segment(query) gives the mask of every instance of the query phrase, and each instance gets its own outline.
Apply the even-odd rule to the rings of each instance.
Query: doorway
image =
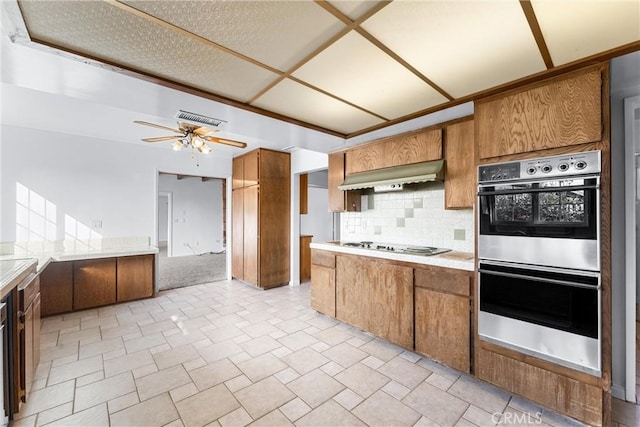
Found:
[[[159,248],[158,265],[158,290],[163,290],[219,281],[227,278],[225,210],[226,210],[226,180],[217,178],[175,174],[159,172],[158,183],[158,220],[157,239]]]

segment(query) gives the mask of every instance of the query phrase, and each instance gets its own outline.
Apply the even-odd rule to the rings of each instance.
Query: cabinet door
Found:
[[[367,294],[369,300],[367,305],[369,312],[369,330],[376,335],[405,348],[413,349],[414,344],[413,275],[413,268],[387,263],[382,264],[370,259],[367,269],[368,273],[367,277],[370,290]]]
[[[232,191],[232,276],[241,280],[244,278],[244,224],[244,189],[237,189]]]
[[[33,350],[35,345],[33,332],[34,318],[33,304],[29,306],[24,314],[24,320],[23,329],[20,333],[23,335],[21,360],[23,364],[21,371],[21,387],[25,392],[25,396],[21,399],[26,402],[26,394],[30,391],[31,385],[33,381],[35,369],[33,364],[34,360],[34,354]]]
[[[384,143],[375,143],[373,144],[369,144],[361,148],[354,148],[346,152],[346,175],[378,169],[385,167],[385,160]]]
[[[479,149],[480,159],[600,141],[602,132],[601,97],[602,84],[601,67],[594,68],[539,84],[529,90],[476,103],[475,112]]]
[[[233,158],[232,169],[232,189],[240,188],[244,187],[244,156],[241,156]]]
[[[445,193],[445,209],[451,209],[472,208],[474,203],[476,186],[476,179],[474,135],[474,124],[473,120],[463,122],[446,127],[445,153],[446,161],[446,176],[444,181]]]
[[[311,252],[310,245],[313,236],[300,236],[300,245],[299,249],[300,255],[300,282],[310,279],[311,275]]]
[[[317,265],[311,265],[311,307],[320,312],[328,315],[334,317],[336,316],[336,292],[335,269]]]
[[[469,299],[464,297],[415,287],[415,351],[429,356],[461,371],[470,372],[470,306]]]
[[[37,371],[38,366],[40,361],[40,343],[41,315],[41,296],[42,295],[38,294],[35,299],[33,303],[33,339],[34,343],[33,350],[33,360],[34,372]]]
[[[434,160],[438,160],[442,158],[442,129],[432,129],[434,130],[413,132],[386,140],[384,144],[384,167],[398,166]]]
[[[112,304],[116,302],[116,258],[108,258],[106,259],[84,260],[74,262],[74,310],[78,310]]]
[[[154,270],[155,262],[154,255],[135,256],[121,257],[117,258],[117,301],[119,302],[135,300],[152,296],[154,291]]]
[[[243,156],[244,164],[244,186],[246,187],[255,185],[259,184],[260,172],[260,150],[255,150],[248,153]]]
[[[71,312],[73,309],[73,262],[51,262],[40,275],[42,308],[42,315],[45,316],[61,313]]]
[[[243,280],[248,283],[258,285],[259,269],[259,241],[260,237],[259,222],[259,186],[252,186],[243,188],[244,222],[243,249]]]
[[[350,191],[346,192],[338,190],[337,187],[343,183],[345,175],[345,152],[329,154],[328,163],[328,197],[329,211],[333,212],[356,211],[360,211],[361,207],[360,193],[356,191]]]
[[[352,257],[340,256],[336,256],[336,318],[350,324],[358,327],[364,330],[369,330],[369,297],[371,277],[367,274],[375,275],[375,272],[367,271],[368,263],[363,259]]]

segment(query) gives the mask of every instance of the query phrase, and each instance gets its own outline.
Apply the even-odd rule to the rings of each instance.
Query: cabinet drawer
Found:
[[[24,281],[22,285],[18,288],[19,296],[19,304],[20,310],[25,310],[33,301],[40,291],[40,277],[38,276],[29,278],[31,279]]]
[[[335,254],[330,252],[315,250],[311,250],[311,264],[316,265],[323,266],[331,268],[335,268],[336,266]]]
[[[469,297],[471,293],[472,273],[467,271],[457,270],[440,267],[433,267],[431,268],[423,268],[415,269],[415,286],[418,287],[444,292],[456,294]]]

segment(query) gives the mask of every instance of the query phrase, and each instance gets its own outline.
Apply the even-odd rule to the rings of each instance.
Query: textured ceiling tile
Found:
[[[364,128],[382,123],[380,119],[328,96],[290,80],[286,79],[270,90],[256,101],[253,105],[323,127],[345,133],[350,133]]]
[[[244,102],[278,76],[273,73],[192,39],[133,15],[102,1],[27,1],[20,3],[28,30],[31,37],[114,63]]]
[[[298,78],[350,102],[389,119],[400,117],[447,101],[447,99],[415,75],[357,33],[350,32],[298,70],[293,75]]]
[[[532,4],[544,37],[555,65],[560,65],[632,42],[640,40],[640,2],[627,0],[619,1],[547,1],[533,0]]]
[[[352,20],[356,20],[363,15],[374,6],[375,6],[377,2],[369,0],[332,0],[328,2],[341,12]]]
[[[282,71],[286,71],[342,29],[344,25],[330,14],[313,2],[305,1],[141,1],[125,1],[136,8],[187,30]]]
[[[365,22],[362,27],[454,97],[460,97],[544,70],[544,64],[521,7],[517,0],[503,1],[427,1],[421,2],[396,0]]]

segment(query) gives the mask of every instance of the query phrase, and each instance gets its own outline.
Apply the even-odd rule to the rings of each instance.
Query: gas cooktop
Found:
[[[340,242],[341,246],[375,250],[380,251],[401,253],[413,255],[431,256],[451,251],[451,249],[423,246],[412,246],[366,241],[362,241],[360,242]]]

